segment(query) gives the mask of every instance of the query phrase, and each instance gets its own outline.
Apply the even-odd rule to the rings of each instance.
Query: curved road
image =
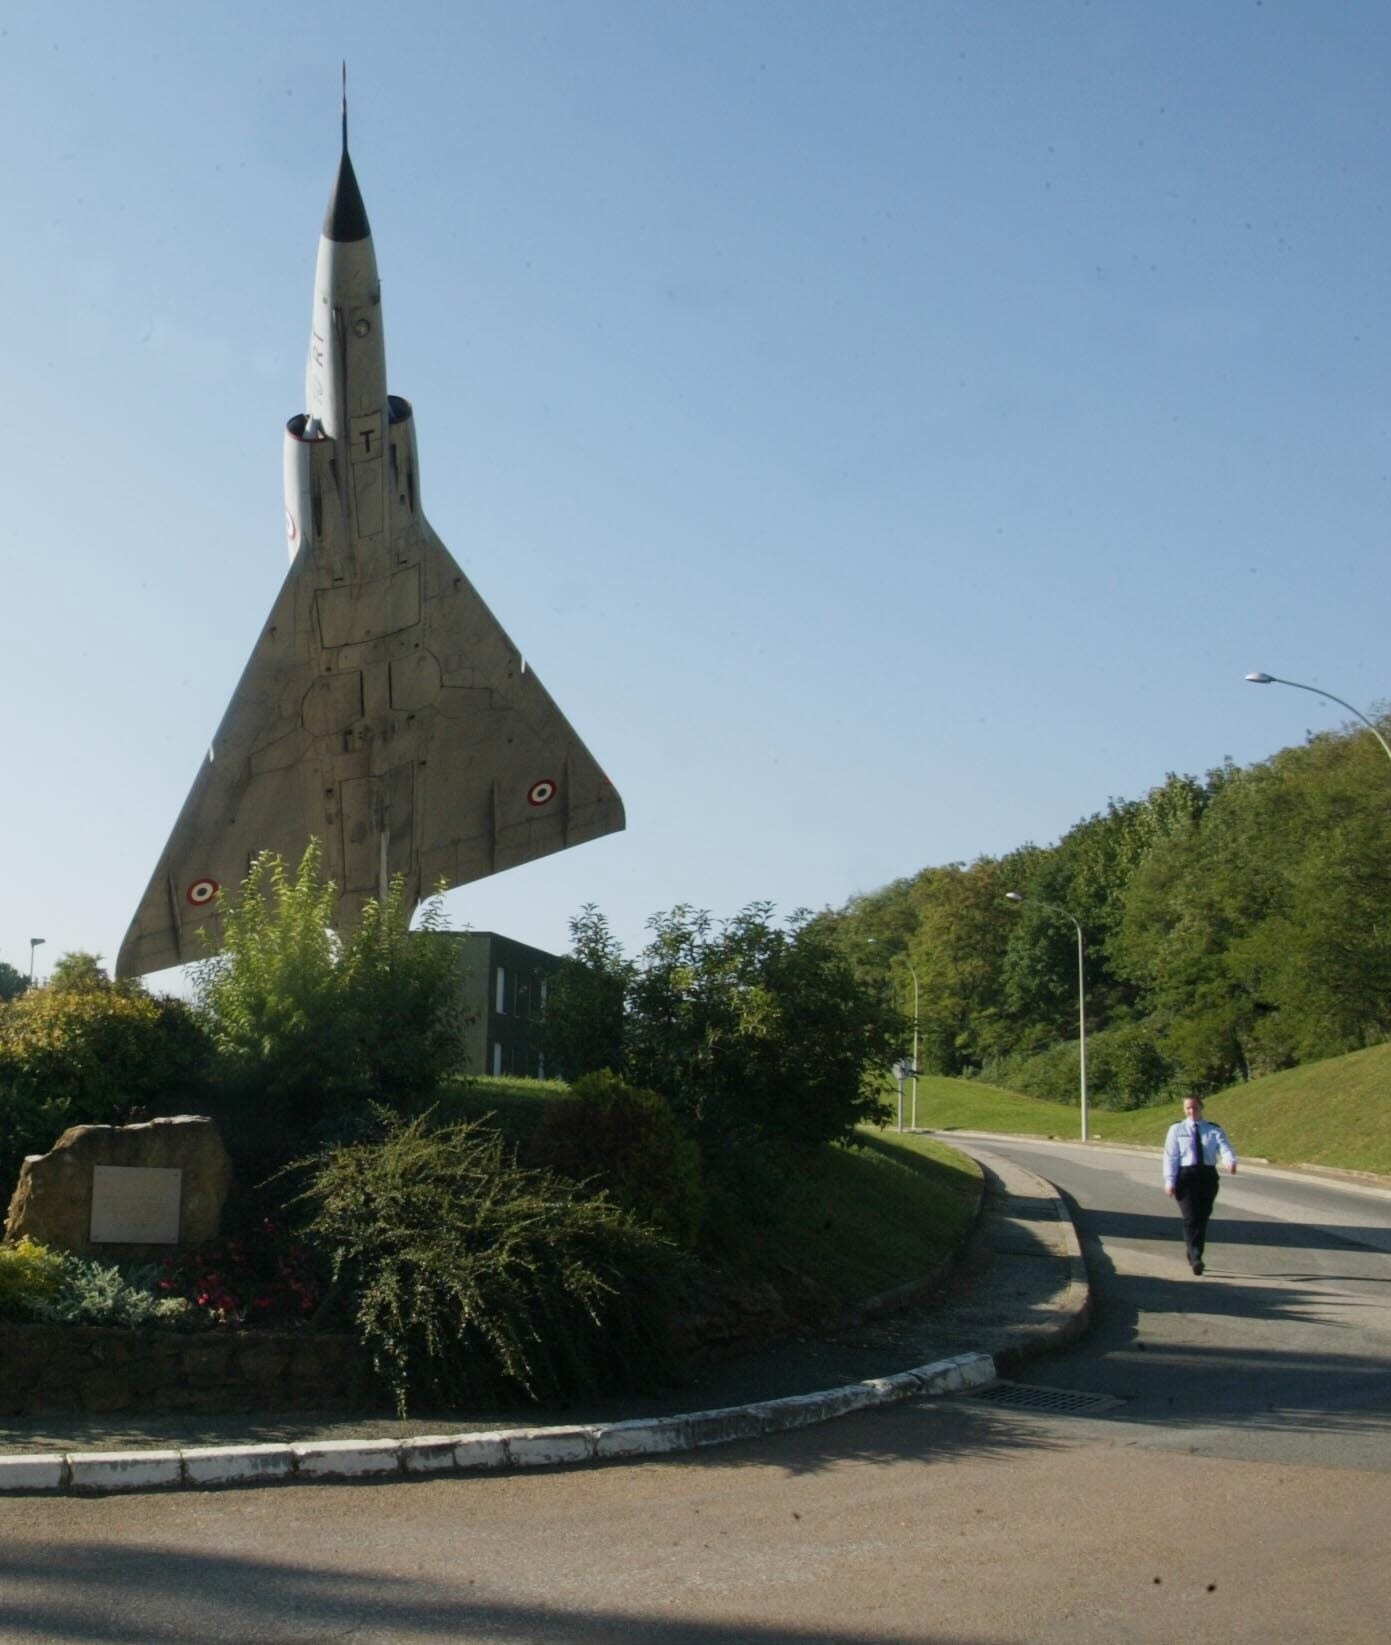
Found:
[[[978,1149],[1000,1151],[1055,1183],[1068,1196],[1093,1284],[1093,1326],[1083,1342],[1025,1373],[1029,1382],[1112,1395],[1124,1402],[1103,1424],[1115,1443],[1175,1449],[1201,1448],[1209,1455],[1391,1472],[1391,1194],[1383,1189],[1247,1164],[1233,1177],[1224,1173],[1209,1234],[1205,1275],[1195,1278],[1185,1263],[1178,1209],[1163,1194],[1155,1151],[981,1138]]]
[[[1223,1182],[1203,1279],[1190,1276],[1153,1153],[988,1139],[988,1147],[1031,1166],[1071,1195],[1094,1279],[1095,1328],[1080,1344],[1029,1366],[1028,1382],[1117,1401],[1099,1416],[1020,1410],[979,1398],[910,1402],[770,1439],[653,1461],[560,1473],[128,1498],[0,1500],[0,1641],[463,1641],[507,1645],[642,1641],[646,1645],[802,1645],[831,1640],[847,1645],[1077,1645],[1383,1641],[1391,1608],[1388,1410],[1391,1406],[1391,1196],[1253,1167]]]

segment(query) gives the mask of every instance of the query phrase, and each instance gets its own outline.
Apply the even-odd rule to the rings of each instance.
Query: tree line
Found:
[[[922,1070],[978,1078],[1063,1102],[1076,1099],[1079,1018],[1076,920],[1084,937],[1089,1087],[1100,1106],[1136,1107],[1178,1091],[1208,1092],[1270,1071],[1380,1043],[1391,1033],[1391,770],[1370,732],[1350,728],[1316,735],[1246,769],[1227,762],[1200,779],[1170,774],[1141,800],[1113,800],[1048,847],[1025,844],[1002,856],[927,868],[818,916],[849,958],[891,991],[906,1019],[912,1010],[912,972],[916,972]]]

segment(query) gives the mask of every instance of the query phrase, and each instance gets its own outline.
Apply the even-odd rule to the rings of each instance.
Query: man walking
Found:
[[[1221,1126],[1204,1121],[1202,1099],[1190,1096],[1184,1100],[1185,1120],[1171,1125],[1166,1136],[1163,1164],[1165,1194],[1176,1199],[1182,1215],[1188,1259],[1195,1276],[1203,1273],[1206,1229],[1218,1191],[1218,1159],[1232,1175],[1237,1171],[1237,1158]]]

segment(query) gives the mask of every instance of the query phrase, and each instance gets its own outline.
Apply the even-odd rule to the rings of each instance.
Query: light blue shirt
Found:
[[[1198,1122],[1198,1142],[1195,1150],[1194,1124],[1186,1119],[1170,1126],[1165,1141],[1163,1163],[1164,1185],[1166,1190],[1175,1187],[1180,1166],[1201,1163],[1214,1166],[1220,1163],[1229,1169],[1235,1169],[1237,1158],[1221,1126],[1205,1120]]]

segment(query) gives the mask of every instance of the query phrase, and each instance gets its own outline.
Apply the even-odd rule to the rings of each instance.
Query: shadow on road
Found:
[[[468,1592],[468,1584],[279,1561],[184,1551],[165,1545],[70,1543],[58,1550],[49,1542],[7,1540],[0,1552],[0,1638],[8,1645],[31,1641],[100,1645],[167,1639],[280,1642],[286,1645],[361,1637],[367,1629],[375,1639],[487,1641],[495,1645],[579,1645],[583,1642],[638,1640],[647,1645],[727,1645],[732,1638],[754,1645],[815,1645],[833,1639],[845,1645],[889,1645],[889,1636],[874,1632],[823,1631],[727,1622],[679,1620],[655,1611],[622,1613],[480,1599]],[[894,1645],[946,1645],[946,1636],[893,1634]],[[971,1645],[960,1633],[951,1634],[952,1645]]]

